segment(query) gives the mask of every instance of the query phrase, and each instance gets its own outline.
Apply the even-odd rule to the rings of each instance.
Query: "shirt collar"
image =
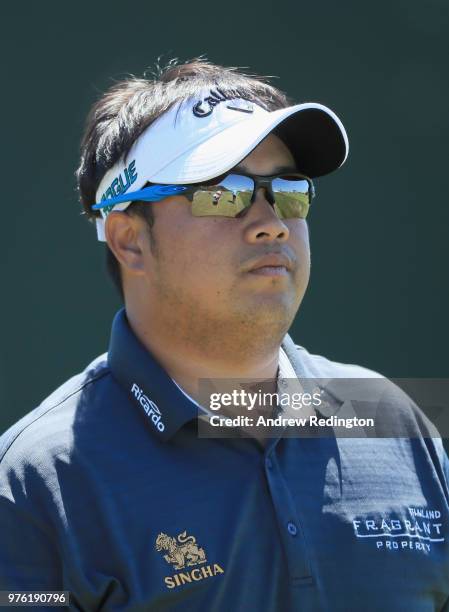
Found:
[[[129,396],[130,400],[145,418],[151,431],[162,440],[168,440],[186,423],[197,417],[198,409],[182,392],[152,355],[140,342],[130,328],[124,307],[116,315],[113,322],[108,353],[108,364],[112,374]]]
[[[278,382],[278,386],[280,381],[291,378],[297,378],[296,373],[292,365],[290,360],[287,355],[282,346],[281,345],[279,353],[279,361]]]
[[[132,330],[126,316],[126,312],[123,307],[116,315],[113,321],[108,354],[108,364],[112,374],[128,395],[134,406],[140,411],[147,421],[151,432],[162,440],[168,440],[186,423],[197,418],[200,413],[204,414],[204,410],[173,380],[145,347],[139,341]],[[297,378],[290,356],[280,347],[278,382],[286,378]],[[292,342],[288,335],[284,340],[284,346],[286,341]]]
[[[279,365],[277,379],[277,393],[279,394],[285,389],[280,389],[281,385],[283,386],[286,379],[296,379],[296,373],[287,355],[281,346],[279,350]],[[210,416],[216,414],[206,407],[201,405],[195,400],[172,378],[173,382],[186,397],[188,399],[198,407],[198,418],[202,419],[208,422]]]

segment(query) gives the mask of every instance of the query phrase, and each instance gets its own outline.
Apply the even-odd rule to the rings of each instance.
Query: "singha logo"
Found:
[[[158,552],[167,551],[168,554],[163,555],[167,563],[173,564],[174,569],[179,570],[189,566],[193,566],[207,562],[204,549],[197,546],[195,537],[187,535],[186,530],[176,537],[171,537],[164,533],[160,533],[157,537],[155,547]]]

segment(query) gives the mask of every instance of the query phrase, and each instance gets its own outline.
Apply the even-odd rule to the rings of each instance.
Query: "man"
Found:
[[[72,610],[319,611],[399,611],[449,610],[449,466],[440,440],[429,435],[430,423],[390,384],[383,388],[381,407],[389,423],[406,428],[407,437],[339,436],[332,427],[323,427],[323,434],[311,433],[313,416],[326,414],[326,405],[343,413],[350,405],[331,381],[339,379],[382,381],[376,373],[354,366],[335,363],[296,347],[287,333],[303,299],[309,279],[310,254],[306,216],[313,194],[313,178],[334,171],[345,162],[349,146],[343,124],[331,110],[315,102],[291,106],[282,93],[261,80],[199,60],[183,65],[172,64],[153,81],[134,79],[118,83],[95,104],[88,118],[77,177],[85,213],[96,221],[98,238],[107,243],[108,267],[126,305],[114,319],[108,354],[102,355],[7,431],[0,439],[0,590],[70,590]],[[249,423],[225,428],[233,434],[225,438],[214,436],[211,415],[221,414],[205,397],[203,383],[217,389],[217,378],[232,386],[233,381],[263,381],[270,398],[290,383],[310,392],[306,425],[292,428],[300,437],[287,435],[287,426],[270,428],[269,437]],[[266,415],[294,414],[294,408],[279,401],[265,411]],[[235,202],[213,201],[218,188],[236,192]],[[239,394],[230,404],[220,395],[227,417],[237,413]],[[317,397],[319,409],[310,408],[310,397]]]

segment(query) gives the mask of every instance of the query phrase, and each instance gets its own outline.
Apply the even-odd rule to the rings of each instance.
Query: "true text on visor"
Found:
[[[134,158],[130,163],[112,182],[101,197],[101,201],[109,199],[126,192],[132,184],[136,181],[138,174],[135,168],[136,161]],[[108,214],[113,209],[114,205],[102,209],[105,214]]]

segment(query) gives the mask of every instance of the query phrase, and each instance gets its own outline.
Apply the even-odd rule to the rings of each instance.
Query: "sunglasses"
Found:
[[[174,195],[183,195],[189,199],[193,216],[210,216],[237,217],[242,215],[255,201],[256,193],[259,188],[265,188],[266,197],[280,219],[297,218],[305,219],[307,215],[311,201],[315,194],[314,186],[311,179],[299,173],[289,173],[263,176],[233,172],[200,184],[182,185],[152,185],[128,194],[124,193],[91,206],[93,210],[109,207],[122,202],[133,201],[146,201],[155,202]]]

